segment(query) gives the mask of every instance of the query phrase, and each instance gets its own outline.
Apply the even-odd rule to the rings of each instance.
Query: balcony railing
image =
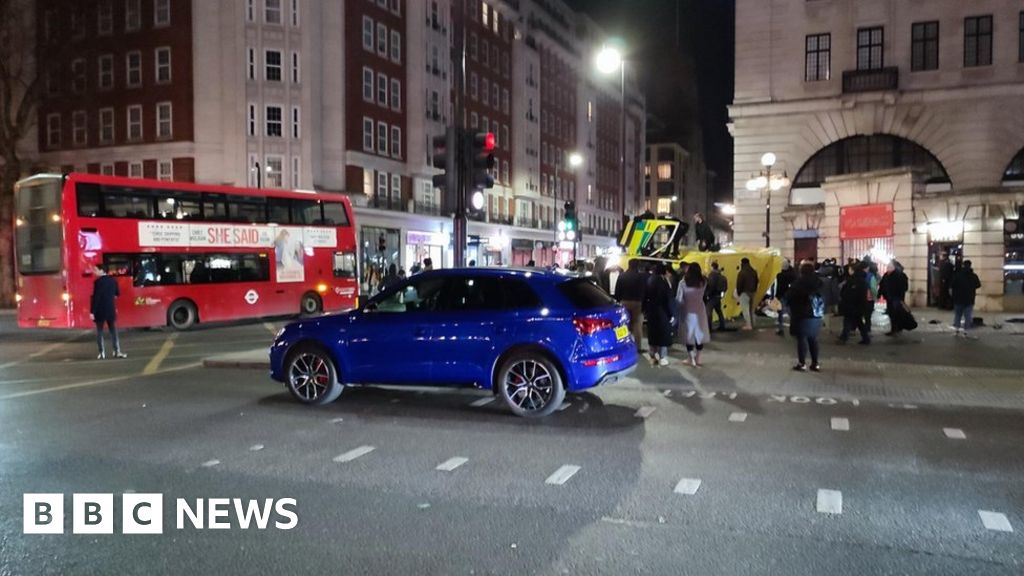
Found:
[[[439,215],[441,212],[441,208],[439,203],[414,202],[414,211],[418,214]]]
[[[843,93],[855,93],[890,90],[898,89],[899,71],[898,67],[890,67],[872,70],[851,70],[843,72]]]

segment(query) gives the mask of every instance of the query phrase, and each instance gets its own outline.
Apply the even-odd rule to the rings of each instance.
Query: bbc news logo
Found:
[[[176,529],[266,529],[291,530],[297,526],[296,500],[292,498],[248,500],[236,498],[199,498],[192,500],[177,498],[174,502]],[[157,493],[125,493],[120,498],[120,533],[125,534],[162,534],[164,530],[164,495]],[[113,493],[76,493],[72,496],[71,529],[73,534],[114,534],[116,513]],[[34,493],[23,495],[23,534],[63,534],[65,530],[64,493]]]

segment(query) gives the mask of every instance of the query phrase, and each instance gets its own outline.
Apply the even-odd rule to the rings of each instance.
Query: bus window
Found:
[[[258,198],[235,199],[233,198],[227,201],[228,209],[228,220],[234,222],[248,223],[253,224],[266,222],[266,203],[264,199]]]
[[[268,198],[268,219],[270,223],[285,224],[290,224],[290,200],[285,198]]]
[[[126,254],[105,254],[103,260],[103,267],[107,275],[118,277],[133,276],[132,263],[132,255]]]
[[[158,197],[157,204],[157,217],[165,219],[190,220],[198,220],[201,216],[201,205],[199,195],[173,191],[159,192],[166,195]]]
[[[356,278],[356,257],[354,253],[350,252],[335,252],[333,262],[333,274],[335,278]]]
[[[16,201],[16,225],[15,238],[18,257],[18,269],[23,275],[57,273],[61,268],[61,247],[63,242],[60,205],[62,182],[61,178],[24,184],[17,190]]]
[[[153,203],[151,197],[137,193],[131,189],[121,188],[109,188],[104,195],[104,211],[103,216],[117,218],[153,218]]]
[[[225,195],[221,194],[204,194],[202,198],[203,219],[209,221],[228,221],[227,207],[226,202]]]
[[[76,192],[78,207],[78,215],[85,217],[95,217],[99,216],[101,212],[100,189],[99,185],[91,183],[78,183],[76,186]]]
[[[324,222],[322,224],[334,226],[349,226],[349,220],[344,208],[344,204],[339,202],[323,202]]]
[[[320,202],[313,200],[292,200],[292,224],[318,224],[321,220],[321,215]]]

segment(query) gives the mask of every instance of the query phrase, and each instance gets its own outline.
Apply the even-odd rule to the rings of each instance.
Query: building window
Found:
[[[77,146],[85,145],[87,141],[87,113],[83,110],[72,112],[73,138],[73,143]]]
[[[502,109],[503,113],[508,114],[510,113],[510,95],[508,89],[502,88]]]
[[[380,57],[387,57],[388,28],[383,23],[376,23],[377,35],[377,52]]]
[[[475,62],[478,58],[478,48],[479,50],[478,42],[479,44],[478,37],[475,32],[471,32],[470,37],[470,41],[469,48],[470,58]]]
[[[248,104],[247,119],[247,132],[250,137],[255,137],[257,134],[257,108],[256,104],[252,103]]]
[[[301,159],[297,156],[292,156],[291,177],[291,187],[294,189],[299,189],[301,185]]]
[[[363,150],[367,152],[373,152],[374,148],[374,122],[371,118],[363,117]]]
[[[395,158],[401,158],[402,152],[402,145],[401,127],[397,126],[391,126],[391,155]]]
[[[511,145],[509,133],[509,129],[507,125],[503,125],[501,128],[501,139],[502,145],[504,149],[511,149]]]
[[[299,139],[301,136],[301,125],[300,116],[301,118],[300,109],[297,105],[292,107],[291,124],[291,137],[294,139]]]
[[[401,15],[401,4],[400,0],[390,0],[389,5],[390,3],[390,8],[391,12],[397,15]]]
[[[882,27],[872,27],[870,28],[859,28],[857,34],[857,70],[877,70],[884,67],[884,32]]]
[[[470,95],[473,100],[478,100],[478,86],[479,80],[476,72],[471,72],[470,77]]]
[[[98,24],[97,26],[99,35],[109,35],[113,33],[113,11],[112,0],[103,0],[98,7]]]
[[[102,144],[111,144],[114,140],[114,112],[113,108],[106,108],[99,110],[99,142]]]
[[[155,54],[156,58],[156,81],[159,85],[171,82],[171,49],[168,47],[156,48]]]
[[[390,108],[396,111],[401,110],[401,85],[400,80],[396,78],[392,78],[390,82]]]
[[[279,156],[266,156],[265,160],[266,186],[270,188],[283,188],[283,158]]]
[[[265,0],[265,22],[268,24],[282,24],[282,13],[281,0]]]
[[[291,0],[291,25],[294,27],[298,27],[300,24],[300,8],[299,6],[300,0]]]
[[[115,176],[115,171],[114,164],[110,163],[103,163],[100,167],[100,174],[104,176]]]
[[[489,12],[490,14],[489,5],[485,2],[481,2],[481,22],[485,28],[489,26]]]
[[[143,109],[141,105],[132,105],[127,107],[127,139],[132,142],[141,141],[143,138],[142,128],[143,130]]]
[[[671,180],[673,177],[673,167],[671,163],[664,162],[666,163],[659,163],[657,166],[657,175],[658,179],[665,180]]]
[[[470,117],[470,127],[473,129],[477,129],[479,125],[479,117],[477,112],[471,112]]]
[[[401,63],[401,35],[398,31],[392,30],[390,34],[390,59],[396,63]]]
[[[291,54],[292,59],[291,63],[292,79],[293,84],[300,84],[300,58],[299,53],[293,51]]]
[[[266,126],[266,136],[271,137],[283,137],[283,127],[282,108],[279,106],[267,106],[265,110]]]
[[[377,134],[377,150],[379,154],[387,156],[388,152],[388,127],[386,123],[378,121],[377,126],[378,127]]]
[[[372,19],[367,16],[363,16],[362,21],[362,45],[365,50],[373,52],[374,48],[374,24]]]
[[[87,83],[86,74],[86,63],[84,59],[77,59],[73,61],[71,66],[73,78],[72,83],[72,91],[77,94],[85,91]]]
[[[132,178],[143,178],[143,162],[134,161],[129,163],[128,170],[128,176]]]
[[[126,59],[126,82],[129,87],[136,87],[141,86],[142,82],[141,61],[142,63],[141,53],[138,51],[127,52]]]
[[[912,54],[911,71],[937,70],[939,54],[939,21],[915,23],[912,26]]]
[[[377,103],[381,106],[387,106],[388,101],[387,96],[388,80],[387,76],[379,72],[378,75],[377,90],[378,88]]]
[[[170,9],[170,0],[154,0],[154,27],[162,27],[169,26],[171,18]]]
[[[1024,62],[1024,10],[1019,15],[1019,62]]]
[[[246,0],[246,18],[248,22],[255,22],[255,0]]]
[[[141,0],[125,0],[125,25],[126,31],[134,31],[140,29],[141,25],[141,9],[140,4]]]
[[[172,124],[172,104],[169,102],[158,103],[156,108],[157,112],[157,139],[169,139],[173,137]]]
[[[253,48],[248,48],[247,55],[247,60],[248,80],[256,80],[256,69],[257,65],[256,60],[256,50]]]
[[[158,163],[158,172],[157,176],[158,180],[167,181],[171,181],[173,178],[173,163],[169,160],[160,160]]]
[[[830,79],[831,36],[829,33],[806,36],[805,55],[805,81],[811,82],[816,81],[826,81]],[[588,102],[588,122],[592,122],[593,118],[592,102]]]
[[[401,201],[401,176],[397,174],[393,174],[391,177],[391,189],[390,202],[393,206],[398,207]]]
[[[267,81],[280,82],[282,79],[282,70],[281,51],[267,50],[265,53],[265,78]]]
[[[61,146],[61,116],[57,113],[47,114],[46,120],[47,146],[51,148],[55,148]]]
[[[374,94],[374,71],[368,67],[363,67],[363,100],[372,103],[374,100],[373,94]]]
[[[377,172],[377,183],[376,202],[386,202],[388,190],[388,177],[386,173],[382,172]]]
[[[964,67],[988,66],[992,64],[993,32],[993,24],[992,15],[987,16],[969,17],[965,19],[964,58]]]
[[[104,90],[113,88],[114,82],[113,59],[113,55],[104,55],[99,57],[99,88]]]

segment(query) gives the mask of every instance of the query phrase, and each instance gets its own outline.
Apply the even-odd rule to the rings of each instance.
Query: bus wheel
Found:
[[[198,314],[195,306],[191,301],[185,300],[177,300],[168,308],[167,319],[168,325],[177,330],[182,331],[187,330],[194,326],[198,320]]]
[[[311,291],[302,296],[300,303],[300,313],[303,315],[313,315],[322,311],[322,302],[319,296]]]

